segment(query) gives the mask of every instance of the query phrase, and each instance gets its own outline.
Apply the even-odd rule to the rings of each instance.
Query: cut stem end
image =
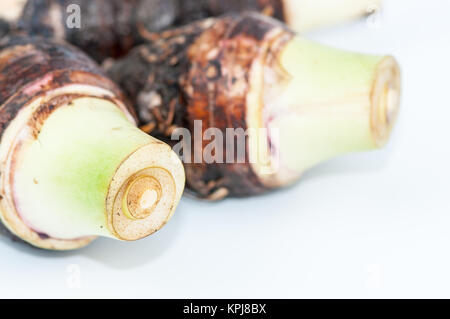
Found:
[[[12,122],[5,133],[0,154],[8,166],[5,170],[14,174],[2,174],[4,189],[3,211],[8,212],[8,225],[22,238],[40,247],[52,249],[69,249],[76,248],[92,240],[95,235],[130,241],[143,238],[162,228],[172,215],[181,197],[184,186],[184,171],[181,162],[168,145],[155,139],[136,128],[117,104],[107,99],[90,96],[79,97],[68,95],[53,97],[49,96],[55,107],[50,114],[42,113],[48,103],[41,98],[34,100]],[[39,238],[44,234],[46,239]],[[41,118],[42,123],[35,120]]]
[[[145,175],[133,179],[129,182],[122,200],[123,202],[122,209],[127,217],[134,220],[139,219],[144,219],[150,216],[152,212],[161,199],[161,193],[162,191],[161,186],[157,180],[150,176]]]
[[[294,182],[308,169],[322,162],[343,154],[371,150],[383,147],[388,141],[398,116],[401,86],[399,65],[393,57],[358,54],[334,49],[310,41],[301,37],[294,37],[277,52],[276,59],[262,67],[254,67],[252,81],[254,96],[258,96],[257,92],[263,92],[262,99],[249,100],[249,127],[267,127],[272,148],[268,154],[273,169],[268,174],[260,168],[264,166],[258,163],[253,165],[254,170],[265,183],[271,187],[283,186]],[[256,138],[249,136],[252,143],[250,148],[255,154],[259,149]]]
[[[387,57],[382,60],[377,69],[372,94],[372,112],[371,116],[372,126],[372,133],[377,147],[383,147],[388,141],[397,119],[400,107],[400,94],[401,90],[400,69],[398,64],[394,58],[390,57]]]
[[[145,146],[139,149],[131,155],[121,164],[111,182],[107,199],[108,227],[114,236],[122,240],[131,241],[140,239],[148,236],[162,228],[171,217],[181,196],[184,184],[184,171],[179,159],[166,144],[158,141]]]

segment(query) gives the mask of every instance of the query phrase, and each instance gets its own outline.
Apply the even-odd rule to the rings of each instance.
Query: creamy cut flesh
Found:
[[[270,185],[284,185],[294,182],[308,169],[321,162],[346,153],[376,149],[383,146],[389,138],[399,110],[400,80],[400,73],[398,65],[392,57],[357,54],[333,49],[312,42],[300,37],[294,37],[279,52],[274,63],[264,68],[256,66],[253,72],[253,90],[263,87],[261,99],[250,102],[248,121],[253,128],[266,128],[269,147],[264,162],[256,161],[252,166],[261,179]],[[250,137],[250,153],[254,154],[261,153],[261,144],[266,142],[259,134]]]

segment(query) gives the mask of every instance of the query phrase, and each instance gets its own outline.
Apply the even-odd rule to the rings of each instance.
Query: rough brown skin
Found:
[[[123,95],[116,85],[106,78],[96,64],[82,52],[72,46],[63,44],[57,44],[41,38],[21,37],[5,37],[0,42],[0,137],[2,137],[5,130],[21,109],[35,98],[50,90],[62,87],[68,84],[87,84],[111,91],[118,99],[123,99]],[[33,127],[38,131],[42,122],[55,108],[76,97],[72,95],[64,95],[42,106],[33,118]],[[51,240],[46,234],[38,234],[41,240]],[[0,222],[1,232],[10,234]],[[0,200],[3,198],[0,193]]]
[[[229,14],[238,13],[245,11],[256,11],[283,21],[284,19],[283,5],[282,0],[202,0],[178,0],[180,9],[179,10],[179,14],[175,24],[179,26],[185,25],[193,22],[197,20]]]
[[[115,58],[123,56],[135,46],[142,43],[152,32],[159,32],[170,27],[185,25],[201,19],[249,10],[257,11],[281,20],[284,19],[282,0],[139,0],[29,0],[24,9],[17,28],[29,35],[36,35],[66,40],[82,49],[97,61],[100,62],[109,57]],[[66,7],[71,4],[78,4],[81,9],[81,28],[68,28],[66,22],[69,14]]]
[[[2,19],[0,19],[0,39],[1,39],[8,34],[11,30],[10,31],[10,26],[9,22],[6,21]]]
[[[279,22],[260,15],[248,13],[243,15],[204,20],[185,27],[153,35],[153,41],[137,48],[126,58],[114,65],[109,72],[112,79],[119,83],[132,100],[137,108],[138,117],[144,130],[166,140],[177,127],[189,128],[192,132],[195,119],[203,122],[203,130],[212,127],[221,129],[225,135],[225,128],[240,128],[247,129],[246,116],[246,100],[250,87],[249,79],[251,66],[260,54],[271,55],[262,49],[270,41],[286,41],[294,35]],[[252,169],[247,156],[245,164],[185,164],[188,188],[198,197],[210,199],[220,199],[227,196],[240,197],[260,194],[270,190],[259,179]],[[225,148],[224,155],[232,150]],[[202,151],[193,149],[193,153]],[[210,142],[205,141],[203,147]]]
[[[143,29],[156,32],[174,24],[178,12],[176,0],[28,0],[18,25],[19,29],[27,34],[62,39],[82,49],[97,61],[102,61],[108,57],[116,58],[123,55],[141,41],[138,30]],[[72,4],[79,5],[81,10],[81,28],[69,28],[66,22],[71,12],[67,13],[67,7]]]

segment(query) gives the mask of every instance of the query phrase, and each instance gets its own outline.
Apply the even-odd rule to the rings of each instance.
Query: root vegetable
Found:
[[[65,40],[81,48],[99,62],[108,57],[116,58],[125,54],[133,47],[146,39],[152,38],[153,33],[161,31],[166,28],[188,24],[200,19],[248,10],[261,12],[284,21],[292,28],[297,31],[306,31],[311,29],[344,21],[368,14],[368,9],[379,5],[381,0],[236,0],[75,0],[2,0],[0,4],[0,17],[13,23],[18,23],[20,29],[30,35],[38,35]],[[81,28],[69,27],[66,21],[73,21],[72,17],[74,12],[67,9],[74,4],[81,8],[80,16]]]
[[[306,170],[323,161],[345,153],[375,149],[383,146],[388,140],[398,113],[400,89],[400,71],[395,59],[389,56],[374,56],[340,51],[317,44],[295,35],[279,22],[257,14],[245,14],[217,19],[209,19],[181,28],[161,33],[152,42],[136,48],[124,59],[113,65],[109,71],[110,76],[120,84],[135,104],[143,130],[168,139],[177,128],[187,128],[194,132],[196,119],[202,121],[203,133],[210,128],[219,128],[225,136],[227,128],[241,128],[247,131],[245,163],[222,164],[186,163],[187,186],[198,198],[219,199],[228,196],[240,197],[259,194],[269,190],[289,185],[298,180]],[[193,135],[191,160],[203,152],[209,141],[196,142]],[[223,158],[235,152],[235,147],[226,145]],[[267,137],[254,133],[266,128]]]
[[[138,28],[143,28],[154,31],[159,31],[173,24],[176,12],[176,7],[173,1],[160,0],[28,0],[20,18],[19,28],[31,35],[39,35],[59,39],[63,39],[82,49],[97,61],[101,61],[108,57],[117,57],[125,54],[140,41]],[[74,11],[66,10],[73,4],[80,6],[80,27],[69,27],[67,21],[72,19]]]
[[[94,63],[80,51],[70,46],[52,43],[40,38],[15,37],[3,39],[0,44],[0,129],[1,136],[0,153],[1,172],[0,181],[0,216],[3,223],[14,235],[35,246],[47,249],[64,250],[79,248],[89,243],[97,236],[101,236],[125,240],[136,240],[147,236],[160,229],[172,215],[184,189],[184,172],[181,162],[168,145],[143,133],[137,128],[129,106],[124,102],[123,95],[113,83],[105,77]]]

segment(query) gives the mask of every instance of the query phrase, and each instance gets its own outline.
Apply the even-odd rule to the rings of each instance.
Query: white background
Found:
[[[357,297],[450,297],[450,0],[413,1],[387,0],[383,14],[377,21],[364,21],[308,35],[315,40],[341,48],[364,52],[395,55],[402,66],[404,87],[401,116],[391,142],[385,150],[339,158],[311,170],[299,184],[292,188],[262,197],[245,200],[229,200],[215,205],[184,198],[172,221],[153,237],[134,243],[123,243],[102,238],[81,251],[65,253],[46,252],[11,243],[5,239],[0,239],[0,297],[85,297],[210,298],[227,297],[274,298]]]

